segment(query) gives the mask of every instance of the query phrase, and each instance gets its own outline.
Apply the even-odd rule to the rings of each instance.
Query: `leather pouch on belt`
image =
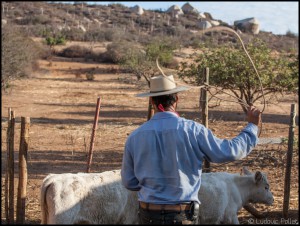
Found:
[[[198,218],[199,212],[199,204],[195,201],[194,200],[191,204],[191,206],[190,213],[193,221],[194,221]]]

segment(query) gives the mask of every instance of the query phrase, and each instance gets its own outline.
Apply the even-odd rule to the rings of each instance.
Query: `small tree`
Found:
[[[224,47],[212,49],[204,48],[201,54],[198,55],[192,64],[182,63],[179,72],[179,77],[187,79],[193,84],[202,85],[204,81],[204,77],[199,76],[204,68],[208,67],[210,70],[210,77],[209,81],[210,85],[216,86],[222,89],[227,89],[231,91],[233,95],[249,104],[254,103],[262,98],[261,85],[252,65],[243,50],[222,46]],[[298,86],[298,79],[299,75],[298,64],[298,56],[293,55],[287,56],[283,55],[279,57],[272,56],[271,50],[259,39],[253,39],[248,45],[247,50],[253,61],[259,73],[263,88],[264,94],[265,95],[272,93],[287,91],[295,91]],[[247,108],[239,101],[244,112],[247,112]]]
[[[157,73],[157,69],[155,65],[154,61],[149,60],[149,56],[142,50],[136,49],[131,49],[128,53],[126,57],[121,64],[122,67],[135,75],[139,81],[142,77],[148,82],[149,87],[150,85],[150,78],[156,74]]]
[[[160,63],[161,61],[162,66],[165,66],[171,62],[173,58],[173,51],[175,50],[176,46],[171,45],[171,43],[157,42],[152,42],[146,46],[146,55],[148,60],[155,62],[158,57],[160,58]]]
[[[158,58],[161,65],[165,66],[171,63],[173,59],[173,51],[177,47],[171,43],[164,40],[158,41],[156,40],[146,45],[145,50],[137,49],[130,49],[126,54],[126,56],[121,63],[122,66],[134,74],[139,79],[142,77],[144,77],[150,87],[150,78],[159,72],[156,63],[156,59]]]
[[[56,45],[65,45],[66,41],[65,37],[62,35],[55,35],[55,34],[52,36],[47,36],[45,39],[47,45],[49,46],[50,50],[50,57],[49,55],[48,60],[50,61],[50,65],[52,62],[52,56],[53,56],[55,52],[54,47]]]
[[[138,79],[144,77],[147,82],[150,88],[150,78],[154,76],[158,73],[158,69],[156,63],[156,59],[158,58],[161,64],[164,65],[168,63],[172,60],[173,56],[173,50],[175,49],[172,45],[168,45],[166,42],[160,41],[162,42],[152,42],[146,46],[146,51],[140,49],[136,49],[132,48],[129,52],[128,50],[125,58],[121,62],[122,67],[128,70],[134,74]],[[147,119],[149,120],[153,114],[153,110],[150,103],[150,99],[149,98],[148,113]]]

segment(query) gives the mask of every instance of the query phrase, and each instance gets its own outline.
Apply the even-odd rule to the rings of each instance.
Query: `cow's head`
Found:
[[[250,172],[247,168],[243,167],[242,172],[243,174],[247,175],[251,175],[252,179],[253,186],[251,186],[253,190],[251,193],[252,195],[250,201],[252,203],[261,203],[269,205],[272,205],[274,201],[274,199],[270,189],[266,174],[263,173],[259,171],[258,170],[255,174]]]

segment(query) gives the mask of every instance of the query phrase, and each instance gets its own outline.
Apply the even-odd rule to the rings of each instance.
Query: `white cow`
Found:
[[[120,170],[117,170],[100,173],[81,173],[73,174],[69,173],[63,174],[50,174],[44,179],[42,184],[40,201],[42,216],[42,224],[128,224],[138,223],[137,215],[138,209],[137,193],[128,190],[121,184],[120,177]]]
[[[244,167],[242,171],[245,175],[225,173],[227,172],[207,173],[202,174],[202,184],[199,193],[199,198],[201,202],[199,217],[199,224],[239,224],[238,217],[238,211],[244,206],[250,203],[261,203],[269,205],[272,205],[274,200],[272,193],[270,192],[267,178],[265,174],[258,171],[254,174],[250,172]]]
[[[138,224],[138,206],[137,193],[129,191],[122,185],[121,181],[120,170],[114,170],[101,173],[55,174],[51,174],[44,179],[41,190],[41,198],[42,224]],[[201,202],[199,220],[200,224],[238,223],[237,212],[245,205],[249,203],[263,203],[269,205],[273,203],[273,197],[269,189],[269,185],[266,176],[260,172],[252,174],[244,168],[245,175],[233,174],[223,172],[215,173],[206,173],[202,174],[202,184],[199,193],[199,198]]]

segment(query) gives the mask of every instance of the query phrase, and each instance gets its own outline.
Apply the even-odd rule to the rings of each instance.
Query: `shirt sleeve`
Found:
[[[239,135],[234,138],[230,140],[228,139],[220,139],[215,136],[212,131],[204,127],[202,128],[202,132],[197,139],[199,143],[200,148],[203,152],[204,156],[208,161],[217,163],[226,162],[237,160],[241,159],[247,156],[258,143],[258,136],[257,138],[258,127],[252,123],[248,123],[246,127],[241,131]]]
[[[134,165],[133,158],[130,152],[128,143],[129,143],[127,139],[125,146],[122,163],[121,174],[122,184],[129,190],[136,191],[140,190],[139,182],[134,173]]]

